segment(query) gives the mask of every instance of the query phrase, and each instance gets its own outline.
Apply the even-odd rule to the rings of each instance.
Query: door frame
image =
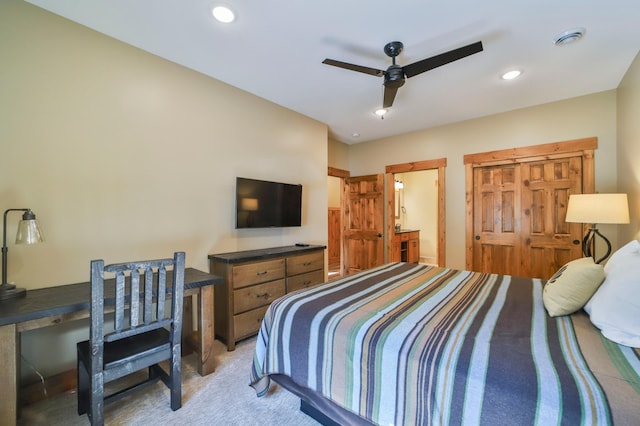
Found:
[[[387,243],[387,259],[391,259],[393,254],[393,245],[391,236],[395,234],[395,192],[394,187],[395,177],[395,173],[403,173],[415,171],[429,170],[438,169],[438,210],[437,233],[438,244],[437,245],[436,262],[438,266],[444,267],[446,264],[446,218],[445,195],[445,169],[447,162],[446,158],[437,159],[390,165],[385,167],[386,177],[387,220],[386,245]]]
[[[520,163],[567,157],[581,156],[583,161],[583,168],[582,183],[583,193],[593,193],[595,189],[594,160],[594,150],[597,149],[598,141],[597,137],[587,138],[523,147],[464,155],[465,173],[466,223],[466,255],[465,268],[471,271],[473,266],[474,207],[473,203],[474,195],[474,168],[505,164]],[[583,227],[583,234],[588,225],[586,223]]]
[[[350,172],[348,171],[332,167],[328,167],[328,176],[340,178],[340,221],[341,227],[340,250],[340,256],[339,277],[344,276],[344,261],[346,254],[346,246],[344,238],[345,209],[345,178],[350,178]]]

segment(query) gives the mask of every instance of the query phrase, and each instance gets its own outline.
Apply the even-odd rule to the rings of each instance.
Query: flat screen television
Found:
[[[236,229],[249,228],[292,227],[301,227],[302,191],[302,185],[259,180],[247,178],[236,177]]]

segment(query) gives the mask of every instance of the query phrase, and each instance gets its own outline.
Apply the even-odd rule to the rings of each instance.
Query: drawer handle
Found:
[[[306,286],[310,285],[311,283],[311,281],[305,281],[304,284]]]
[[[309,262],[305,262],[304,261],[303,266],[309,266],[313,263]]]
[[[262,272],[257,272],[256,275],[259,276],[264,275],[268,273],[268,271],[260,271]]]
[[[266,293],[262,294],[256,294],[256,297],[260,299],[260,298],[264,298],[265,300],[268,299],[269,295],[269,293]]]

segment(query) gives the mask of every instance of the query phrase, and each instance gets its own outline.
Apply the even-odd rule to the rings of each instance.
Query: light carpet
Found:
[[[249,376],[255,344],[255,337],[238,343],[234,351],[228,352],[223,344],[216,340],[214,344],[214,355],[216,359],[216,369],[212,374],[202,377],[196,372],[195,355],[186,356],[182,360],[183,377],[182,408],[174,412],[170,408],[168,389],[160,382],[148,388],[106,406],[105,411],[105,425],[219,425],[223,426],[278,425],[317,426],[319,423],[299,411],[299,399],[273,382],[268,394],[261,398],[257,398],[254,390],[249,385]],[[60,425],[69,426],[89,424],[87,415],[77,416],[76,392],[68,392],[22,408],[22,415],[19,425]]]

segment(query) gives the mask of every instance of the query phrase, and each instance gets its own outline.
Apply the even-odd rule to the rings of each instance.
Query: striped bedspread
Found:
[[[612,414],[602,387],[587,365],[577,341],[571,317],[550,318],[542,304],[542,282],[538,280],[401,263],[391,263],[320,286],[290,294],[273,302],[266,314],[257,341],[250,381],[260,397],[268,391],[270,374],[286,375],[298,384],[316,391],[339,406],[379,425],[439,425],[443,424],[532,425],[604,425],[612,423]],[[637,380],[640,367],[630,373]]]

